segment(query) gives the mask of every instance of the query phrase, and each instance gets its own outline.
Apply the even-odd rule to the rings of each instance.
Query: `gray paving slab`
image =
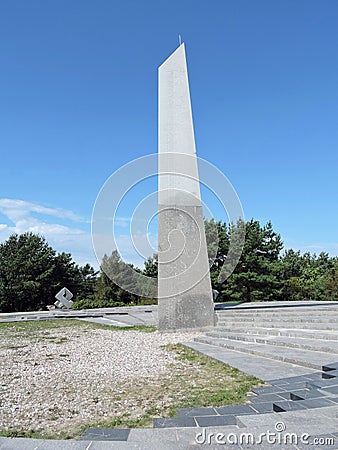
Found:
[[[138,450],[140,449],[140,445],[139,443],[127,442],[119,442],[97,441],[93,441],[91,442],[87,442],[88,446],[85,450]],[[63,449],[59,447],[60,448],[55,449],[55,450],[63,450]],[[49,450],[54,450],[53,448]]]
[[[158,320],[158,314],[151,311],[152,312],[141,311],[143,312],[132,311],[130,312],[129,313],[129,317],[133,317],[138,320],[145,324],[154,325],[156,325]]]
[[[291,411],[303,409],[307,408],[306,407],[301,401],[290,401],[284,400],[286,401],[279,401],[273,402],[273,408],[275,412],[280,413],[278,412]],[[322,406],[326,406],[328,405],[324,405]]]
[[[338,406],[337,404],[333,404],[330,406],[326,406],[316,410],[313,410],[313,415],[319,417],[330,417],[328,418],[337,417],[338,419]],[[338,430],[338,426],[337,428],[333,431],[337,431]],[[310,411],[311,413],[311,410],[307,410]]]
[[[329,399],[331,398],[312,398],[314,399],[309,399],[297,401],[297,405],[298,404],[307,408],[321,408],[325,406],[332,406],[332,401]]]
[[[326,392],[328,392],[332,394],[338,395],[338,386],[334,386],[336,385],[332,386],[323,386],[322,390],[323,389]]]
[[[258,412],[250,405],[245,404],[241,405],[232,405],[221,407],[216,407],[215,409],[218,414],[223,415],[238,415],[251,414],[255,414]]]
[[[89,322],[96,323],[104,325],[119,327],[128,327],[132,326],[132,325],[114,320],[104,318],[104,317],[100,318],[77,318],[77,320],[79,320]]]
[[[87,450],[89,443],[85,442],[65,440],[42,440],[34,439],[14,438],[12,439],[8,438],[3,441],[0,441],[0,450],[61,450]]]
[[[331,387],[337,387],[338,385],[337,379],[312,379],[314,380],[309,379],[307,383],[309,387],[310,386],[311,386],[316,389],[322,389],[325,391],[326,388]]]
[[[270,385],[272,386],[256,387],[252,388],[251,391],[256,394],[266,394],[270,393],[275,394],[282,393],[286,391],[286,389],[289,389],[289,387],[277,385]]]
[[[262,403],[254,403],[250,405],[255,411],[261,414],[274,412],[273,411],[273,402],[266,402]]]
[[[128,438],[128,442],[158,442],[162,440],[169,442],[178,442],[177,428],[146,428],[144,429],[138,428],[136,429],[131,429]]]
[[[235,340],[219,339],[206,336],[202,336],[195,339],[196,342],[222,347],[233,350],[258,356],[298,365],[310,368],[321,369],[324,364],[329,364],[332,360],[337,358],[338,354],[330,354],[323,352],[309,350],[296,348],[280,347],[262,344],[245,342],[244,341],[240,342]]]
[[[238,369],[248,374],[259,378],[265,381],[269,381],[286,377],[300,376],[312,372],[317,372],[317,370],[298,366],[293,364],[280,361],[276,361],[256,355],[246,355],[241,352],[222,348],[197,342],[186,342],[184,345],[208,356]]]
[[[170,441],[169,442],[162,440],[164,441],[158,442],[152,442],[142,443],[138,444],[138,449],[141,450],[187,450],[191,447],[190,446],[186,446],[186,444],[185,443],[181,444],[178,442],[174,443]],[[196,448],[197,447],[192,447],[195,450]]]
[[[127,441],[131,429],[113,428],[88,428],[82,436],[80,440],[99,441]]]
[[[195,418],[196,421],[198,426],[201,427],[219,426],[224,425],[235,425],[237,424],[237,420],[235,416],[233,415],[217,415],[215,416],[200,416]]]
[[[182,417],[170,418],[154,418],[153,420],[153,424],[154,428],[163,428],[176,427],[174,428],[183,427],[194,427],[196,426],[196,422],[194,418],[195,417],[184,416],[180,416]]]
[[[180,408],[176,409],[178,416],[188,416],[192,417],[201,416],[212,415],[216,415],[217,413],[215,408],[207,407],[202,407],[198,408]]]
[[[281,401],[285,398],[277,394],[271,393],[266,393],[268,394],[252,395],[248,395],[247,397],[250,402],[254,404],[257,403],[261,403],[270,402]]]
[[[110,320],[117,320],[120,322],[125,324],[125,326],[127,325],[131,326],[148,325],[152,325],[152,323],[149,323],[150,321],[143,320],[138,317],[138,313],[134,313],[136,314],[134,315],[130,314],[116,315],[117,314],[109,315],[105,315],[104,318]]]
[[[297,396],[305,400],[309,399],[313,399],[321,397],[330,395],[331,394],[324,391],[325,390],[315,389],[301,389],[297,390],[292,390],[292,392],[291,400],[298,400],[293,398],[292,397],[293,395]]]

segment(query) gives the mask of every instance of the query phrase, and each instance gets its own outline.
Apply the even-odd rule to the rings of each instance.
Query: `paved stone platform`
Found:
[[[152,305],[150,306],[138,306],[90,309],[86,310],[65,310],[67,309],[44,311],[0,314],[0,323],[19,322],[33,320],[74,319],[82,320],[113,326],[124,327],[144,325],[149,326],[157,326],[158,317],[157,310],[157,305]]]

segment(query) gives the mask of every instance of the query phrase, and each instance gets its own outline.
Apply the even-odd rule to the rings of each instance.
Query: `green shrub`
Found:
[[[156,298],[147,298],[143,297],[139,299],[138,305],[145,305],[143,306],[149,305],[157,305],[158,303],[158,299]]]
[[[87,309],[104,308],[115,307],[126,306],[126,304],[122,302],[113,300],[107,300],[87,299],[81,299],[73,302],[72,309],[77,310]]]

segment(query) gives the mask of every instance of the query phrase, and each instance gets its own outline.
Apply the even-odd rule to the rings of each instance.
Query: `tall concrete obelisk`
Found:
[[[176,50],[159,68],[159,109],[158,174],[159,186],[158,207],[158,296],[159,330],[194,329],[204,329],[214,326],[214,311],[202,208],[190,97],[184,44],[181,44]]]

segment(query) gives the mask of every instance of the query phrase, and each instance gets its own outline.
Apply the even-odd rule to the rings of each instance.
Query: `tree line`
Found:
[[[257,301],[338,300],[338,258],[321,251],[319,255],[290,250],[283,251],[284,246],[280,235],[274,231],[271,222],[262,226],[257,220],[251,220],[245,223],[245,238],[244,245],[239,261],[232,274],[223,282],[219,282],[219,273],[225,269],[231,255],[230,240],[244,228],[241,222],[235,225],[213,220],[205,221],[206,237],[210,258],[212,287],[220,293],[216,301],[224,302]],[[49,245],[44,237],[31,233],[25,233],[20,235],[14,234],[0,245],[0,312],[32,311],[44,309],[55,301],[55,295],[64,285],[75,295],[73,308],[78,309],[119,306],[137,304],[151,304],[157,301],[153,298],[141,298],[122,289],[108,277],[110,271],[118,272],[123,279],[132,286],[136,282],[133,278],[131,269],[150,277],[157,277],[157,255],[148,258],[142,270],[130,264],[126,266],[116,251],[103,257],[99,272],[88,264],[81,266],[74,262],[70,253],[58,253]],[[218,244],[215,249],[215,230],[217,230]]]

